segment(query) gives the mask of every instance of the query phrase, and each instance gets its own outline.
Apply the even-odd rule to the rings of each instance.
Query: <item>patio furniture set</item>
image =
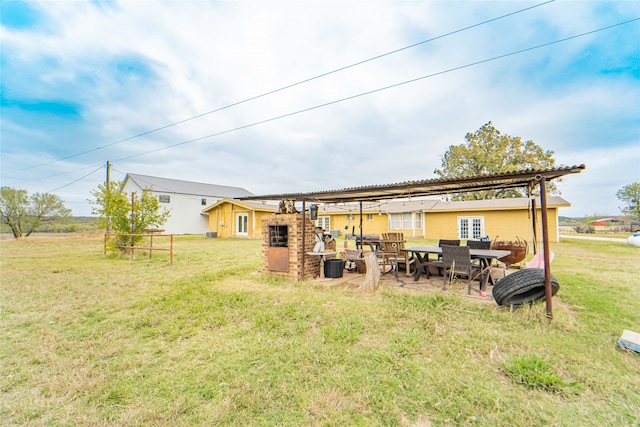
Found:
[[[402,267],[406,272],[407,276],[413,275],[415,282],[423,275],[428,278],[432,275],[437,274],[443,276],[443,291],[447,286],[454,278],[465,278],[467,282],[467,290],[470,295],[473,280],[478,281],[481,292],[486,289],[487,284],[494,284],[491,271],[495,266],[494,260],[499,260],[511,255],[511,251],[491,249],[491,242],[468,240],[466,244],[461,246],[461,240],[440,240],[438,246],[421,246],[405,247],[404,233],[384,233],[380,236],[370,236],[356,241],[356,250],[346,250],[347,268],[349,268],[349,262],[357,263],[358,259],[362,256],[363,248],[368,245],[376,254],[383,274],[394,272],[397,281],[398,273]]]

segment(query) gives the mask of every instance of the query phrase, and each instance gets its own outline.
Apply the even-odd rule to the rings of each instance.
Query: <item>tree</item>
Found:
[[[623,213],[635,219],[640,219],[640,183],[636,182],[625,186],[616,193],[618,199],[626,205],[624,207],[620,208]]]
[[[141,243],[144,238],[139,237],[132,238],[121,234],[130,234],[141,233],[146,229],[163,225],[169,217],[169,213],[165,208],[161,210],[158,201],[148,189],[143,190],[141,197],[134,193],[132,206],[131,195],[120,190],[122,182],[113,182],[108,186],[104,184],[99,185],[97,190],[91,192],[95,199],[89,202],[97,206],[92,209],[93,214],[99,215],[100,227],[108,228],[116,234],[115,247]]]
[[[71,215],[71,211],[65,207],[63,201],[56,195],[45,193],[35,193],[30,196],[26,190],[20,190],[9,187],[0,187],[0,220],[11,229],[14,238],[27,237],[34,231],[44,223],[48,222],[57,221],[63,218],[67,218]]]
[[[451,145],[443,157],[441,169],[435,169],[434,173],[444,179],[455,179],[471,177],[487,174],[492,174],[516,172],[531,169],[546,169],[553,168],[555,164],[554,151],[545,151],[533,141],[524,141],[519,137],[503,134],[493,126],[492,122],[488,122],[474,133],[467,133],[465,137],[467,143],[455,146]],[[480,200],[498,198],[521,197],[528,197],[527,190],[515,188],[462,193],[451,196],[455,200]],[[558,194],[557,188],[549,181],[546,188],[550,194]]]

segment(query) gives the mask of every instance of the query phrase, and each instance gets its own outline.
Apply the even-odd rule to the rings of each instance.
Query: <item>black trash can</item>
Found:
[[[343,277],[343,271],[345,263],[345,260],[335,258],[337,259],[329,259],[325,260],[324,269],[324,274],[326,278],[339,278]]]

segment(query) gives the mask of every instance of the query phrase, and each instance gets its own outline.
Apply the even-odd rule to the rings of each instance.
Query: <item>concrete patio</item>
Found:
[[[449,284],[446,291],[442,291],[443,281],[443,276],[432,275],[427,279],[423,274],[418,281],[414,281],[413,276],[406,276],[405,271],[399,271],[397,281],[394,272],[389,272],[380,276],[379,287],[387,287],[410,292],[445,292],[449,294],[455,294],[478,303],[497,305],[491,295],[492,286],[488,285],[486,291],[489,295],[484,297],[480,295],[479,285],[479,281],[472,281],[471,293],[467,295],[467,283],[466,279],[457,279],[453,284]],[[365,274],[361,274],[344,270],[342,278],[322,279],[322,283],[328,286],[339,286],[351,289],[357,289],[365,281]],[[494,275],[495,280],[502,277],[502,271],[506,275],[518,270],[517,268],[509,268],[511,269],[498,270]]]

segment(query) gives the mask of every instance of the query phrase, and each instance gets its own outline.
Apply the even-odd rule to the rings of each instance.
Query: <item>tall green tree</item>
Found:
[[[35,193],[30,196],[27,191],[5,186],[0,188],[0,221],[10,227],[14,238],[27,237],[44,223],[56,221],[70,217],[71,211],[65,207],[63,201],[56,195],[45,193]]]
[[[494,174],[524,171],[530,169],[547,169],[555,167],[554,151],[546,151],[531,140],[525,141],[520,137],[503,134],[493,126],[492,122],[488,122],[475,132],[466,134],[465,139],[467,144],[451,145],[444,155],[440,169],[435,169],[434,173],[443,179],[455,179],[471,177],[487,174]],[[479,200],[499,198],[528,197],[527,189],[502,189],[452,194],[453,200]],[[553,183],[548,182],[546,189],[551,194],[558,194],[558,190]]]
[[[96,199],[88,201],[96,206],[92,209],[93,214],[98,215],[101,227],[107,228],[115,234],[115,247],[128,245],[132,243],[132,238],[128,236],[122,236],[122,234],[132,234],[143,233],[143,230],[153,227],[160,227],[165,223],[170,214],[165,208],[160,209],[158,201],[149,189],[145,189],[141,195],[133,193],[133,201],[131,195],[120,190],[122,186],[122,182],[113,182],[108,186],[104,184],[99,185],[97,190],[90,192]],[[144,237],[134,237],[133,242],[136,245],[143,241]]]
[[[619,200],[625,204],[624,206],[620,208],[623,213],[635,219],[640,219],[640,183],[636,182],[625,186],[618,191],[616,195]]]

